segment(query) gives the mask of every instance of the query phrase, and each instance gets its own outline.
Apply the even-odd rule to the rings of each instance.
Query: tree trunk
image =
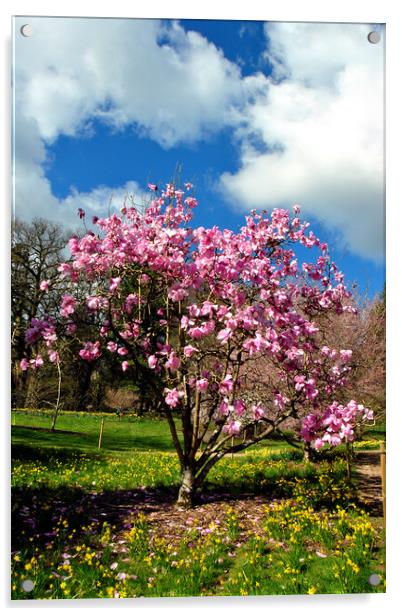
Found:
[[[313,460],[313,451],[309,443],[305,442],[304,445],[303,450],[304,448],[304,454],[303,456],[304,462],[312,462]]]
[[[195,489],[195,476],[194,469],[190,466],[185,466],[182,471],[182,480],[177,499],[176,504],[179,507],[185,508],[189,508],[193,506],[194,501]]]

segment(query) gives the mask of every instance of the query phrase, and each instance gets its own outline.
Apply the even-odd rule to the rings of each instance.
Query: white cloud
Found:
[[[91,129],[91,123],[96,117],[118,131],[132,125],[164,147],[170,147],[180,142],[193,142],[233,121],[236,106],[242,105],[255,80],[241,80],[240,69],[224,57],[223,53],[196,32],[186,32],[179,24],[154,20],[133,20],[30,18],[34,33],[30,39],[19,36],[19,28],[27,18],[17,18],[15,44],[15,205],[17,215],[24,217],[43,216],[55,219],[71,220],[79,203],[86,202],[93,213],[98,210],[98,203],[108,203],[109,195],[114,191],[116,203],[127,192],[128,185],[119,189],[100,187],[85,195],[76,192],[62,201],[55,198],[45,174],[46,161],[46,146],[51,145],[60,135],[77,136]]]
[[[33,36],[27,39],[17,34],[15,42],[16,115],[15,128],[15,202],[17,214],[24,217],[38,215],[60,220],[76,221],[76,209],[86,203],[89,213],[99,213],[114,192],[116,202],[138,186],[132,181],[120,188],[98,187],[85,194],[74,191],[64,201],[56,198],[46,177],[47,149],[60,135],[81,136],[97,118],[119,131],[131,126],[164,147],[197,142],[226,125],[233,127],[240,155],[240,167],[237,173],[223,173],[219,186],[228,201],[242,208],[288,206],[295,202],[301,203],[305,213],[315,216],[334,229],[341,229],[348,245],[357,254],[376,259],[383,252],[382,171],[382,44],[370,45],[367,40],[369,26],[340,24],[266,24],[267,57],[274,69],[270,78],[260,73],[243,79],[239,66],[227,60],[219,49],[196,32],[186,32],[179,24],[154,20],[132,20],[32,18]],[[16,19],[16,32],[23,21]]]
[[[119,128],[135,123],[148,135],[163,146],[169,147],[179,142],[199,139],[207,132],[229,121],[232,107],[244,99],[245,82],[241,81],[239,68],[225,58],[222,52],[196,32],[186,32],[180,25],[152,20],[60,19],[34,18],[32,22],[34,34],[30,39],[16,38],[16,75],[18,82],[19,103],[37,121],[41,138],[50,142],[61,134],[74,135],[96,116]]]
[[[296,202],[302,204],[304,213],[315,216],[330,227],[342,230],[347,245],[353,252],[374,260],[380,259],[384,252],[383,239],[383,94],[382,71],[383,51],[381,45],[372,45],[366,41],[370,26],[335,24],[292,24],[267,24],[266,31],[270,45],[266,53],[274,67],[273,78],[267,79],[264,93],[246,108],[243,125],[238,134],[242,149],[240,170],[236,173],[224,173],[221,177],[221,190],[243,208],[285,206]],[[256,135],[260,146],[254,146]]]

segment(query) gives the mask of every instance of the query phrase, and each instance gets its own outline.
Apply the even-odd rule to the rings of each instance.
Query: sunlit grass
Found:
[[[103,449],[96,449],[100,417],[60,416],[58,428],[69,432],[50,433],[21,426],[49,426],[49,418],[18,415],[13,429],[13,461],[12,468],[13,506],[12,598],[70,598],[172,596],[383,592],[385,588],[383,535],[378,524],[353,505],[355,494],[346,477],[346,463],[341,457],[313,464],[304,462],[302,453],[281,442],[263,444],[240,455],[225,458],[211,470],[204,493],[239,495],[263,495],[267,503],[252,532],[245,532],[244,520],[236,510],[236,500],[207,525],[195,515],[176,540],[155,528],[144,513],[130,513],[134,491],[173,504],[180,478],[179,467],[165,422],[147,419],[123,420],[106,418]],[[115,504],[115,520],[103,511],[102,499]],[[370,585],[369,576],[374,573],[380,574],[378,587]],[[27,579],[35,583],[32,591],[25,591],[22,585]]]

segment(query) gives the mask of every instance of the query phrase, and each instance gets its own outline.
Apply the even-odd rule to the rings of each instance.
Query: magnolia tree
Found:
[[[65,325],[48,318],[33,321],[27,335],[31,344],[41,341],[50,362],[60,362],[58,343],[67,336],[78,336],[80,320],[92,331],[90,339],[82,340],[80,355],[86,362],[95,362],[104,354],[112,354],[121,364],[121,370],[149,389],[166,417],[180,462],[182,477],[177,503],[189,507],[211,468],[226,454],[242,450],[278,430],[288,418],[301,418],[301,437],[317,449],[353,440],[355,423],[372,417],[372,412],[353,401],[340,405],[336,393],[345,386],[351,359],[351,350],[330,348],[315,321],[319,315],[355,310],[347,304],[349,295],[341,273],[329,259],[327,248],[299,218],[299,206],[294,206],[293,216],[285,209],[275,209],[271,214],[251,212],[239,232],[188,225],[198,201],[190,195],[191,185],[185,183],[185,192],[169,183],[161,193],[154,184],[148,187],[154,192],[149,206],[142,213],[134,207],[123,207],[121,214],[92,220],[97,232],[89,231],[80,239],[74,237],[70,239],[71,260],[59,266],[60,275],[71,282],[71,291],[63,297],[60,309]],[[253,371],[253,363],[263,360],[276,380],[265,392],[260,386],[260,370]],[[294,251],[296,244],[310,250],[314,257],[311,262],[299,262]],[[43,354],[21,362],[22,369],[40,367],[45,358]],[[94,294],[84,297],[80,291],[80,282],[91,281]]]

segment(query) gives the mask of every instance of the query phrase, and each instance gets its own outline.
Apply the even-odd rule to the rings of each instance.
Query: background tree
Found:
[[[58,309],[65,286],[60,279],[57,269],[62,259],[71,232],[52,222],[38,218],[29,223],[17,219],[13,222],[11,254],[11,280],[12,300],[11,304],[12,382],[13,404],[33,406],[37,404],[40,377],[32,373],[28,376],[20,371],[19,360],[23,357],[30,358],[33,350],[32,346],[26,342],[26,331],[32,321],[45,315],[54,316],[58,313]]]

